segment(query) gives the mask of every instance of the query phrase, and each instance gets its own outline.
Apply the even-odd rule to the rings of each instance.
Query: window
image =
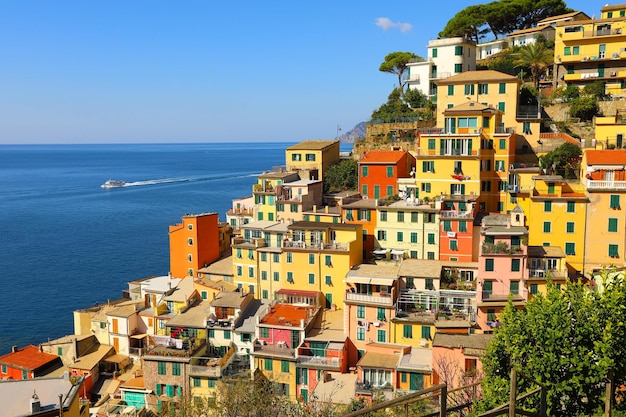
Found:
[[[362,341],[366,340],[365,339],[365,328],[361,327],[357,327],[357,340]]]
[[[269,338],[269,328],[265,327],[260,327],[260,337],[263,338]]]
[[[449,249],[454,251],[458,250],[458,241],[455,239],[451,239],[449,242]]]
[[[193,386],[196,387],[201,387],[201,379],[199,378],[193,378]]]
[[[458,224],[458,231],[461,232],[467,232],[467,222],[465,221],[459,221]]]
[[[499,94],[505,94],[506,92],[506,85],[503,81],[502,83],[499,83]]]
[[[303,160],[301,158],[301,154],[292,154],[292,161],[299,161]]]
[[[365,307],[362,305],[357,305],[357,318],[365,318]]]
[[[454,85],[448,85],[448,96],[453,96],[454,94]]]
[[[362,195],[368,195],[368,187],[365,183],[363,186],[362,184]]]
[[[399,242],[403,242],[403,232],[397,232],[397,241]]]
[[[309,257],[308,262],[310,265],[314,265],[315,263],[315,254],[309,254],[308,259]]]
[[[388,166],[386,169],[386,175],[388,178],[392,178],[394,176],[393,173],[393,166]]]
[[[307,153],[305,156],[305,160],[308,161],[315,161],[316,159],[315,154]]]
[[[267,260],[267,253],[264,253],[264,252],[260,254],[260,259],[262,262],[266,262]]]
[[[510,293],[514,295],[518,295],[519,293],[519,281],[511,281],[510,284]]]
[[[281,360],[281,372],[285,373],[289,373],[290,371],[289,362],[284,360]]]
[[[485,260],[485,270],[488,271],[494,271],[494,259],[492,258],[488,258],[486,259]]]
[[[288,263],[292,263],[293,259],[293,254],[290,252],[289,251],[286,255],[286,262]]]
[[[488,84],[484,83],[479,83],[478,86],[478,94],[488,94]]]
[[[435,244],[435,234],[433,233],[429,233],[428,236],[428,244]]]
[[[520,259],[515,259],[515,258],[511,260],[511,271],[515,272],[519,272],[520,270]]]
[[[332,264],[332,260],[331,255],[325,255],[325,265],[327,266],[331,266]]]
[[[271,359],[268,358],[264,359],[264,369],[268,371],[272,371],[273,369],[273,360]]]
[[[532,294],[534,295],[538,293],[538,284],[531,284],[530,287],[530,294]]]
[[[280,276],[279,272],[274,272],[273,275],[273,280],[276,282],[280,281]]]
[[[418,234],[415,232],[411,232],[410,235],[410,242],[413,243],[418,243]]]
[[[429,183],[422,183],[421,186],[421,191],[423,192],[430,193],[431,191],[431,184]]]
[[[367,177],[368,175],[368,166],[362,166],[361,173],[362,171],[362,177]]]
[[[443,231],[448,232],[448,231],[452,231],[451,225],[451,221],[448,220],[444,220],[443,225]]]
[[[388,185],[386,188],[387,195],[390,196],[394,194],[394,187],[392,185]]]
[[[436,140],[431,138],[432,139],[428,139],[428,150],[435,150],[436,148]]]
[[[547,201],[545,202],[544,203],[544,212],[551,212],[552,210],[552,203],[551,201]]]
[[[547,193],[550,194],[555,194],[555,184],[553,183],[548,183],[548,189]]]
[[[465,95],[474,95],[474,85],[472,84],[465,84],[464,87],[464,91]]]
[[[427,252],[427,259],[430,260],[434,260],[435,258],[435,252],[429,252],[431,251]]]
[[[386,231],[384,230],[379,230],[377,233],[378,240],[381,241],[386,241]]]
[[[254,276],[254,267],[248,267],[248,276],[251,278],[255,277]]]
[[[565,245],[565,251],[566,255],[575,255],[575,243],[571,242],[566,242]]]
[[[262,290],[262,297],[263,299],[267,299],[269,298],[269,294],[268,290]]]
[[[411,217],[411,223],[418,223],[418,212],[412,212],[410,213]]]
[[[435,58],[437,57],[438,53],[438,52],[437,48],[433,48],[432,51],[432,57]]]
[[[410,325],[403,325],[403,337],[405,338],[412,339],[412,326]]]
[[[564,47],[564,55],[567,56],[571,55],[571,49],[568,45],[567,47]]]
[[[381,211],[380,214],[380,221],[383,222],[387,221],[387,213],[388,215],[387,211]]]
[[[173,363],[172,364],[172,375],[176,376],[180,376],[181,374],[180,363],[175,362]]]
[[[462,64],[458,64],[458,63],[454,65],[454,72],[457,73],[461,73],[462,71]]]
[[[609,257],[613,257],[615,258],[619,257],[618,245],[613,244],[609,244],[608,247],[608,253]]]
[[[312,285],[313,284],[315,283],[315,274],[311,273],[309,273],[308,276],[308,283]]]
[[[377,310],[377,320],[381,321],[385,321],[385,308],[381,307],[378,307]]]
[[[575,231],[575,223],[573,222],[567,222],[566,225],[566,233],[574,233]]]
[[[161,361],[157,363],[158,370],[157,368],[158,375],[166,375],[166,362],[161,362]]]
[[[617,232],[618,230],[618,219],[616,218],[609,218],[608,221],[608,231],[611,232]]]
[[[543,232],[546,233],[551,233],[551,222],[547,221],[548,222],[543,222]]]
[[[488,309],[487,312],[487,320],[490,321],[496,321],[497,319],[496,313],[494,309]]]
[[[325,284],[329,286],[332,285],[332,277],[330,275],[326,275],[325,278]]]
[[[618,195],[611,195],[610,198],[610,208],[615,209],[619,209],[620,207],[620,196]]]
[[[386,331],[384,330],[378,330],[377,333],[377,341],[383,343],[387,342],[386,341]]]
[[[498,110],[503,111],[501,112],[505,112],[505,102],[498,102]]]
[[[267,281],[267,271],[261,271],[261,279],[265,281],[266,279]]]
[[[423,172],[431,172],[431,173],[435,172],[434,167],[434,161],[423,161],[422,164],[422,168]]]
[[[463,46],[459,45],[458,45],[456,46],[455,47],[455,56],[462,56],[463,54]]]
[[[495,160],[495,171],[500,172],[504,172],[505,170],[505,161],[503,160]]]
[[[431,339],[430,326],[422,326],[421,331],[422,334],[421,335],[422,339],[426,339],[429,340]]]
[[[502,150],[506,150],[506,139],[499,139],[499,149]],[[504,162],[503,160],[502,162]]]
[[[400,212],[397,212],[397,221],[400,222],[404,222],[404,214],[406,214],[402,211],[398,211]]]

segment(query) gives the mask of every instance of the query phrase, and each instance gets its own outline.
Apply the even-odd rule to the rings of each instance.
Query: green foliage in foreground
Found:
[[[518,310],[510,303],[502,313],[501,324],[483,359],[483,368],[485,376],[483,380],[483,399],[478,408],[485,411],[509,400],[510,367],[547,387],[547,397],[549,416],[592,416],[604,407],[605,384],[608,376],[613,375],[615,386],[620,387],[626,380],[626,285],[622,276],[616,276],[604,282],[603,291],[596,291],[581,283],[569,283],[564,291],[549,283],[546,296],[539,294],[528,302],[524,309]],[[518,395],[537,387],[535,383],[523,378],[518,378]],[[528,409],[536,408],[539,404],[536,397]]]
[[[328,167],[327,171],[324,174],[323,180],[324,184],[324,192],[332,191],[355,190],[358,186],[358,162],[353,159],[345,159]]]

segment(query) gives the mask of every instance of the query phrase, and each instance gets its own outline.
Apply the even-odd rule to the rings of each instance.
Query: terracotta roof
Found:
[[[26,370],[35,370],[52,362],[59,360],[59,356],[42,352],[37,346],[30,345],[16,351],[0,357],[0,363]]]
[[[565,19],[576,16],[576,15],[581,14],[582,14],[588,17],[584,12],[579,11],[576,11],[568,13],[554,16],[552,16],[541,20],[536,24],[539,25],[546,24],[546,23],[558,20]]]
[[[565,254],[562,248],[558,246],[528,246],[527,251],[528,257],[537,258],[549,257],[554,258],[556,257],[561,258],[565,258]]]
[[[433,342],[433,346],[439,347],[456,348],[460,349],[465,348],[486,349],[493,336],[492,334],[473,334],[469,335],[453,334],[448,334],[437,332],[434,337]]]
[[[607,4],[601,8],[601,12],[607,11],[611,11],[623,9],[626,9],[626,4],[619,4],[611,5]]]
[[[467,71],[438,81],[439,86],[448,84],[472,82],[487,81],[507,81],[521,83],[520,79],[514,76],[493,70],[479,70],[475,71]]]
[[[549,27],[543,26],[536,26],[538,27],[533,27],[525,29],[521,29],[513,32],[508,35],[509,37],[513,37],[519,35],[537,32],[540,32]]]
[[[382,164],[397,163],[408,153],[405,151],[390,151],[374,150],[367,153],[364,157],[359,160],[359,164]]]
[[[340,142],[337,140],[307,140],[291,146],[285,149],[288,151],[297,150],[320,150],[333,145]]]
[[[494,108],[489,106],[475,101],[469,101],[447,109],[443,113],[445,114],[453,112],[470,112],[468,111],[477,112],[492,112],[494,113],[498,111]]]
[[[626,164],[626,150],[622,149],[616,149],[612,150],[587,150],[585,153],[588,165],[615,165]]]
[[[272,325],[278,325],[299,327],[302,319],[306,324],[313,311],[312,307],[297,306],[286,304],[276,304],[265,317],[261,319],[261,324]]]
[[[145,389],[144,378],[143,376],[139,377],[135,377],[120,385],[120,388],[135,389]]]

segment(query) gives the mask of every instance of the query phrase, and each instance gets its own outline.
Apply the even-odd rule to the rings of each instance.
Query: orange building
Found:
[[[363,197],[376,199],[397,194],[397,180],[400,178],[407,178],[415,168],[415,158],[409,153],[403,150],[391,151],[374,150],[365,154],[359,161],[359,189]]]
[[[170,272],[173,277],[198,276],[198,270],[218,259],[220,255],[220,234],[218,217],[217,213],[205,213],[193,215],[187,214],[182,219],[182,223],[174,225],[169,227],[170,247]]]
[[[17,346],[13,347],[12,352],[0,357],[0,380],[5,379],[12,379],[14,380],[27,379],[43,376],[62,366],[61,358],[57,355],[42,352],[37,346],[30,345],[18,350]]]
[[[369,259],[375,247],[376,240],[375,238],[375,234],[377,223],[377,204],[376,200],[360,200],[341,206],[341,217],[343,222],[350,224],[361,224],[363,228],[363,259]]]

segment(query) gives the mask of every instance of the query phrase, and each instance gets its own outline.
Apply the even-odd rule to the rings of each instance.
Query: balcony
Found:
[[[273,194],[276,192],[275,191],[274,187],[270,184],[255,184],[253,188],[253,192],[256,193],[262,193]]]
[[[220,367],[216,365],[212,367],[208,366],[192,365],[189,371],[189,375],[192,376],[208,377],[217,378],[221,377],[222,373]]]
[[[626,181],[597,180],[586,180],[587,189],[602,190],[626,190]]]
[[[254,354],[260,354],[266,356],[270,356],[288,358],[295,358],[296,350],[288,347],[284,344],[266,344],[261,341],[254,344]]]
[[[507,301],[511,296],[514,301],[519,301],[527,299],[527,290],[524,288],[520,288],[517,294],[513,294],[509,291],[502,292],[484,291],[481,292],[482,297],[482,301],[492,302],[496,302]]]
[[[301,249],[309,249],[329,251],[333,250],[340,251],[348,251],[348,246],[349,245],[335,242],[324,242],[308,243],[304,241],[299,241],[285,240],[283,246],[284,248]]]
[[[189,358],[201,350],[206,345],[206,340],[194,338],[187,340],[172,339],[168,337],[163,337],[165,344],[147,347],[144,352],[144,357],[166,357]]]
[[[440,213],[440,217],[445,218],[472,218],[473,216],[471,211],[456,211],[450,210],[448,211],[441,211]]]
[[[520,246],[515,246],[511,247],[505,242],[491,243],[485,242],[482,246],[482,254],[501,255],[520,255],[525,253]]]
[[[346,301],[350,301],[364,303],[372,303],[389,306],[393,305],[393,301],[392,297],[390,293],[382,293],[366,294],[358,293],[346,292]]]
[[[299,355],[297,360],[298,364],[300,364],[308,367],[321,368],[336,370],[341,370],[341,358],[337,357],[323,357],[319,356]]]

